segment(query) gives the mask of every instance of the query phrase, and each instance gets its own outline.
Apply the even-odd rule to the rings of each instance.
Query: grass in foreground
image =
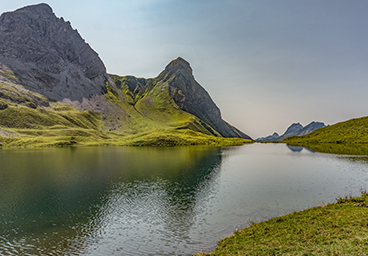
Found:
[[[368,249],[368,207],[357,207],[353,204],[368,204],[368,196],[366,192],[360,198],[339,198],[335,204],[312,208],[284,216],[271,219],[261,223],[255,224],[236,233],[232,236],[224,239],[219,242],[216,250],[212,253],[204,253],[196,255],[367,255]]]

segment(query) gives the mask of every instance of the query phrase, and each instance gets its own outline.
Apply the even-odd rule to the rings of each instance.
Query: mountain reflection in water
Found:
[[[193,211],[198,195],[212,189],[212,182],[215,178],[223,156],[221,148],[180,147],[176,148],[106,148],[29,150],[10,151],[0,154],[2,166],[0,186],[0,222],[3,228],[0,232],[0,252],[17,254],[19,252],[34,254],[92,254],[96,249],[99,255],[110,254],[111,250],[134,251],[139,247],[141,251],[163,253],[162,248],[174,252],[178,250],[182,242],[189,239],[188,233],[195,219]],[[110,240],[109,248],[104,248],[106,237]]]

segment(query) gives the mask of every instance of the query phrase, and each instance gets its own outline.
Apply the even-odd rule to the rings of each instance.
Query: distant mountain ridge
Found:
[[[261,137],[256,139],[255,141],[259,142],[268,141],[273,141],[271,140],[276,139],[280,137],[278,133],[274,132],[273,134],[266,137]]]
[[[277,132],[272,135],[265,137],[258,138],[254,141],[260,142],[267,141],[282,141],[287,138],[289,137],[296,136],[302,136],[310,133],[318,129],[327,126],[322,122],[317,122],[313,121],[304,127],[299,123],[294,123],[288,127],[284,133],[280,136],[276,136]]]

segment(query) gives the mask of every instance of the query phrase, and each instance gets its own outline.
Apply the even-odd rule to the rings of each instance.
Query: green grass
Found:
[[[357,202],[367,204],[368,202],[368,197],[365,192],[362,197],[356,198],[340,198],[337,203],[319,207],[312,208],[280,217],[274,218],[264,222],[252,225],[219,242],[215,251],[211,253],[204,253],[196,255],[367,255],[368,247],[368,207],[354,207]]]
[[[128,77],[122,77],[115,75],[110,75],[118,87],[119,93],[116,92],[111,85],[107,84],[107,92],[106,97],[113,105],[117,112],[122,112],[118,119],[113,115],[106,115],[105,125],[102,129],[105,131],[111,130],[111,126],[114,126],[113,130],[117,133],[128,135],[160,129],[189,129],[209,135],[221,136],[218,132],[198,118],[182,110],[178,107],[170,96],[166,84],[158,82],[154,79],[147,79],[132,78],[136,83],[136,88],[129,89],[129,81]]]
[[[235,138],[229,138],[217,137],[196,132],[186,129],[177,130],[173,129],[160,129],[128,136],[123,136],[111,133],[107,135],[98,131],[92,129],[66,128],[51,127],[50,129],[38,130],[29,129],[25,130],[19,129],[5,129],[0,127],[0,133],[6,131],[16,133],[21,136],[13,137],[0,137],[0,144],[4,147],[50,147],[73,146],[163,146],[185,146],[194,145],[217,146],[234,146],[252,143],[252,140],[247,140]]]
[[[315,144],[320,143],[328,143],[345,144],[368,143],[368,117],[363,117],[361,118],[353,119],[333,125],[321,128],[307,135],[303,136],[295,137],[291,137],[284,140],[284,142],[303,143]]]
[[[0,111],[0,125],[5,127],[17,129],[40,129],[40,130],[57,125],[75,128],[78,127],[86,129],[97,129],[101,124],[101,117],[96,112],[90,111],[57,111],[49,110],[41,108],[34,109],[24,106],[20,105],[16,106],[14,105],[10,105],[5,109]]]
[[[175,146],[194,145],[227,146],[240,145],[253,142],[248,140],[221,137],[219,133],[197,117],[181,110],[172,99],[165,83],[159,83],[153,79],[146,80],[142,79],[136,79],[140,87],[135,88],[133,92],[128,88],[126,77],[112,76],[119,87],[117,88],[107,82],[105,97],[108,101],[103,108],[108,109],[100,114],[93,111],[80,111],[74,107],[57,101],[48,101],[41,95],[25,90],[20,90],[17,85],[0,84],[0,107],[0,134],[0,147],[27,147],[80,146],[116,145],[127,146]],[[50,105],[39,105],[40,100],[45,101]]]
[[[4,82],[0,82],[0,98],[6,99],[16,103],[21,103],[29,106],[34,108],[37,106],[41,105],[46,106],[49,104],[47,98],[44,96],[38,93],[29,91],[24,89],[23,86]]]
[[[109,132],[103,131],[103,121],[101,115],[91,111],[79,111],[68,105],[57,102],[52,102],[50,108],[38,108],[34,109],[21,105],[16,106],[12,103],[5,109],[0,111],[0,146],[4,148],[7,147],[35,147],[86,146],[98,146],[102,145],[121,146],[168,146],[193,145],[226,146],[240,145],[253,142],[248,140],[212,136],[207,130],[200,132],[203,127],[195,117],[182,111],[173,113],[173,115],[184,116],[181,123],[177,121],[181,118],[177,118],[176,125],[163,125],[155,127],[151,125],[145,128],[152,130],[140,132],[133,132],[129,135],[116,132]],[[142,118],[143,126],[151,121]]]
[[[218,146],[233,146],[247,144],[253,142],[250,140],[235,138],[229,138],[217,137],[186,129],[174,130],[176,129],[159,129],[152,131],[146,132],[130,136],[127,136],[121,139],[116,140],[116,144],[120,145],[131,146],[178,146],[195,145]]]
[[[283,142],[293,146],[304,146],[320,152],[333,153],[362,154],[368,154],[368,117],[362,117],[342,122],[329,126],[321,128],[307,135],[286,138]]]

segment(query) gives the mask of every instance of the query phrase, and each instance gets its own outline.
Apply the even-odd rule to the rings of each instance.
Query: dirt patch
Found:
[[[152,96],[150,96],[146,97],[146,98],[142,100],[142,103],[145,103],[150,105],[153,106],[153,101]]]

